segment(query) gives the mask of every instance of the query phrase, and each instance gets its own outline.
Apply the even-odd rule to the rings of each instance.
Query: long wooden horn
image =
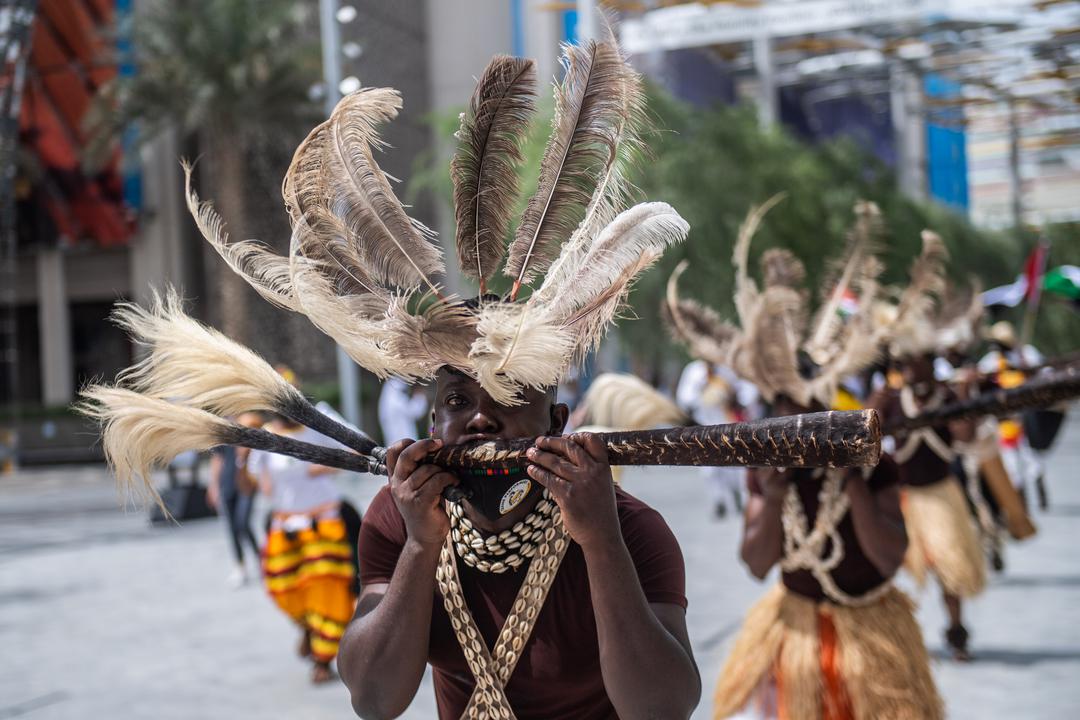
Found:
[[[1073,366],[1062,370],[1034,378],[1016,388],[992,390],[972,399],[950,403],[911,418],[898,418],[888,423],[884,430],[885,434],[891,434],[897,431],[916,429],[954,420],[986,416],[1000,416],[1009,415],[1028,409],[1050,407],[1059,403],[1080,397],[1080,367]]]

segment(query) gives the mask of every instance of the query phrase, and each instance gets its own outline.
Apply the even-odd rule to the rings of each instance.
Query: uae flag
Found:
[[[1043,291],[1066,297],[1075,303],[1080,303],[1080,267],[1073,265],[1063,265],[1050,270],[1045,274],[1043,282]]]

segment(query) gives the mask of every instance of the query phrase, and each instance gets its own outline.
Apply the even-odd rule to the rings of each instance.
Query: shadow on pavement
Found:
[[[997,587],[1023,587],[1027,588],[1040,587],[1058,587],[1063,588],[1080,587],[1080,575],[1023,575],[1015,576],[1010,575],[1000,578],[993,584]]]
[[[1050,507],[1041,513],[1048,516],[1067,517],[1080,517],[1080,504],[1070,503],[1051,503]]]
[[[973,660],[971,666],[990,664],[999,664],[1020,667],[1027,667],[1046,662],[1080,662],[1080,650],[1054,649],[1040,649],[1020,650],[975,646],[973,650]],[[931,650],[932,659],[953,663],[951,653],[942,647],[937,647]]]

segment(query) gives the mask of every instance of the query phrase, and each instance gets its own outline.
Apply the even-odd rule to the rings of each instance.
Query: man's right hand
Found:
[[[438,466],[424,463],[426,456],[442,447],[442,441],[437,439],[425,439],[417,441],[405,439],[394,444],[388,449],[386,457],[391,493],[397,508],[405,523],[409,539],[425,547],[438,547],[443,543],[450,528],[449,518],[443,507],[441,493],[446,487],[458,484],[457,477]]]
[[[774,469],[763,468],[756,470],[762,493],[767,500],[778,502],[783,500],[794,477],[794,471],[790,469]]]

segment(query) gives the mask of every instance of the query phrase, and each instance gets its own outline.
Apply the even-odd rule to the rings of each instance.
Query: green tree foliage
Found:
[[[106,155],[127,128],[136,127],[140,140],[151,140],[165,130],[175,130],[183,140],[194,139],[203,158],[199,166],[201,194],[213,200],[231,233],[250,233],[249,196],[257,188],[271,198],[279,180],[260,177],[261,160],[281,138],[295,136],[298,128],[310,127],[319,118],[308,91],[319,78],[319,55],[310,24],[312,3],[290,0],[144,0],[131,18],[131,27],[116,28],[119,34],[130,37],[135,73],[119,76],[103,87],[87,120],[92,145],[86,161],[89,165]],[[217,262],[214,307],[222,310],[220,320],[224,332],[240,340],[249,340],[249,301],[254,294]]]
[[[920,248],[920,230],[930,228],[942,235],[954,259],[950,271],[961,284],[974,274],[988,283],[1012,280],[1020,261],[1021,249],[1005,237],[976,230],[960,214],[935,204],[915,201],[900,193],[891,170],[849,141],[834,141],[810,146],[778,128],[762,131],[752,108],[720,106],[706,109],[690,107],[654,89],[649,102],[662,130],[651,144],[654,157],[638,173],[638,183],[646,197],[671,203],[691,224],[690,238],[641,281],[631,299],[637,315],[647,322],[628,323],[619,331],[629,352],[645,347],[654,357],[639,360],[654,366],[672,351],[644,341],[655,335],[666,280],[675,264],[685,257],[691,263],[681,282],[682,293],[702,300],[729,318],[734,318],[732,248],[739,227],[749,208],[782,191],[787,197],[769,212],[751,247],[751,270],[763,251],[771,247],[788,247],[806,263],[809,286],[818,287],[829,259],[841,253],[856,199],[872,200],[880,206],[885,222],[885,282],[904,283],[910,262]]]

